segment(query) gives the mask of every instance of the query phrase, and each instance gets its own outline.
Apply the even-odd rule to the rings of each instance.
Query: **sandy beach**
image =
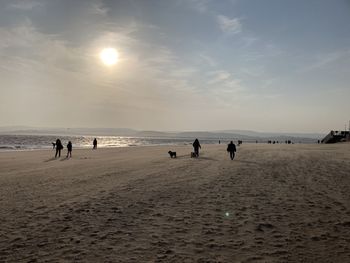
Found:
[[[286,145],[246,144],[239,146],[235,161],[231,161],[226,152],[226,145],[203,145],[199,159],[190,158],[191,146],[160,146],[105,149],[73,149],[73,159],[53,159],[54,151],[0,152],[0,262],[350,262],[350,143],[330,145]],[[170,160],[167,150],[176,150],[178,158]]]

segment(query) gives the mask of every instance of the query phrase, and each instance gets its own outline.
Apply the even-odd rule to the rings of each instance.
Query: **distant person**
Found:
[[[71,157],[72,157],[72,144],[70,140],[67,145],[67,154],[66,158]]]
[[[97,149],[97,140],[98,139],[94,138],[93,143],[93,149]]]
[[[56,151],[55,158],[57,158],[57,154],[59,158],[61,154],[61,150],[63,149],[63,146],[60,140],[61,139],[57,139],[55,144],[56,148]]]
[[[194,144],[193,142],[194,152],[197,158],[198,156],[199,158],[199,148],[201,148],[201,146],[198,140],[199,139],[195,139]]]
[[[221,143],[220,139],[219,141],[219,145]]]
[[[233,160],[235,156],[236,148],[235,144],[234,144],[232,140],[229,145],[228,143],[227,152],[231,153],[230,154],[231,161],[232,160]]]

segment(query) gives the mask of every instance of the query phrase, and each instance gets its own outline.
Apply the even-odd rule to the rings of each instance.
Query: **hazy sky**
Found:
[[[19,125],[50,127],[126,127],[140,129],[167,130],[199,130],[248,129],[262,131],[325,132],[331,129],[342,129],[350,118],[350,0],[265,0],[119,0],[0,0],[0,126]],[[103,65],[98,54],[106,47],[116,48],[119,54],[119,62],[113,66]]]

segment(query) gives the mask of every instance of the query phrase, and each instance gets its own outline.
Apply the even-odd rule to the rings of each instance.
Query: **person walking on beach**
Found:
[[[93,149],[97,149],[97,140],[98,139],[94,138],[93,143]]]
[[[199,157],[199,148],[201,148],[201,146],[198,140],[199,139],[195,139],[194,143],[193,144],[194,150],[196,157]]]
[[[66,158],[71,157],[72,157],[72,144],[70,140],[67,145],[67,154]]]
[[[56,151],[55,158],[57,158],[57,154],[59,158],[61,154],[61,150],[63,149],[63,146],[59,138],[58,140],[57,138],[56,143]]]
[[[233,160],[235,156],[236,148],[235,144],[234,144],[232,140],[229,145],[228,143],[227,152],[231,153],[230,154],[231,161],[232,160]]]

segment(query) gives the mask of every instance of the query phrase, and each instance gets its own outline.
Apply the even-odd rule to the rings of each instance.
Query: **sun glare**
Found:
[[[103,63],[108,66],[110,66],[115,65],[118,61],[119,55],[116,49],[112,48],[104,48],[100,53],[100,58]]]

